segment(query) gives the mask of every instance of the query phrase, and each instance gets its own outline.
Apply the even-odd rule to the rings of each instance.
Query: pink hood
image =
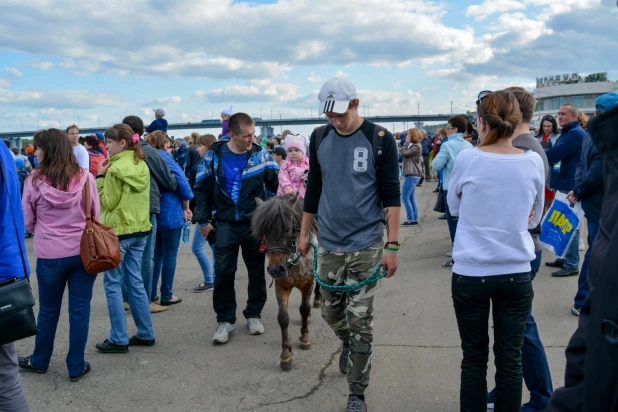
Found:
[[[90,185],[90,192],[91,206],[95,219],[99,220],[99,198],[94,177],[85,170],[80,170],[80,176],[75,178],[70,182],[68,191],[62,191],[50,186],[49,181],[37,179],[30,177],[25,182],[22,200],[26,228],[35,234],[34,241],[34,251],[37,258],[51,259],[79,255],[79,245],[82,233],[85,227],[85,206],[82,191],[85,183]]]

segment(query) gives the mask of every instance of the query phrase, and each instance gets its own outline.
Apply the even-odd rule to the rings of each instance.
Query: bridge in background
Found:
[[[424,122],[446,122],[451,115],[447,114],[430,114],[428,115],[404,115],[382,116],[369,116],[364,118],[370,121],[383,124],[394,123],[414,123],[417,127],[422,128]],[[320,125],[328,123],[325,117],[313,117],[312,118],[274,119],[268,119],[254,118],[257,127],[262,127],[261,131],[271,130],[271,133],[261,133],[264,134],[272,134],[273,127],[278,126],[313,125]],[[168,125],[168,130],[203,129],[221,129],[221,122],[218,120],[206,120],[199,123],[176,123]],[[31,138],[37,131],[16,131],[14,132],[0,132],[0,136],[3,140],[8,139],[11,143],[11,147],[16,147],[21,148],[21,138]],[[108,127],[92,127],[90,128],[80,128],[80,135],[85,135],[97,132],[104,132]]]

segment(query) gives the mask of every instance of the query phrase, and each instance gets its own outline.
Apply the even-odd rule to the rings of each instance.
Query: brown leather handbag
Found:
[[[106,226],[96,221],[92,214],[90,198],[90,185],[87,179],[83,191],[83,196],[85,204],[86,220],[86,225],[80,243],[80,256],[87,272],[92,274],[96,274],[116,268],[119,264],[121,260],[120,246],[118,238],[111,227]]]

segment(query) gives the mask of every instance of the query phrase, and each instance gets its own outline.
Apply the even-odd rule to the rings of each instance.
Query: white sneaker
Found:
[[[213,337],[213,342],[222,344],[227,342],[230,334],[235,331],[235,326],[227,322],[220,322],[217,329]]]
[[[447,252],[446,255],[446,257],[452,257],[452,252]]]
[[[256,318],[248,318],[246,324],[249,330],[250,334],[255,335],[263,334],[265,330],[263,324],[262,324],[260,319]]]

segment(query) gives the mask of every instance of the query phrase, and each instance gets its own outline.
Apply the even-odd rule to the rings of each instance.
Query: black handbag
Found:
[[[32,293],[25,261],[23,255],[23,251],[18,232],[9,192],[8,187],[8,183],[2,162],[0,162],[0,167],[7,192],[14,229],[16,233],[20,250],[20,256],[25,277],[19,280],[17,276],[0,283],[0,345],[2,345],[39,334],[34,314],[33,308],[35,303]]]
[[[442,188],[440,187],[435,205],[434,206],[433,210],[439,213],[445,213],[446,211],[444,200],[444,193]]]

